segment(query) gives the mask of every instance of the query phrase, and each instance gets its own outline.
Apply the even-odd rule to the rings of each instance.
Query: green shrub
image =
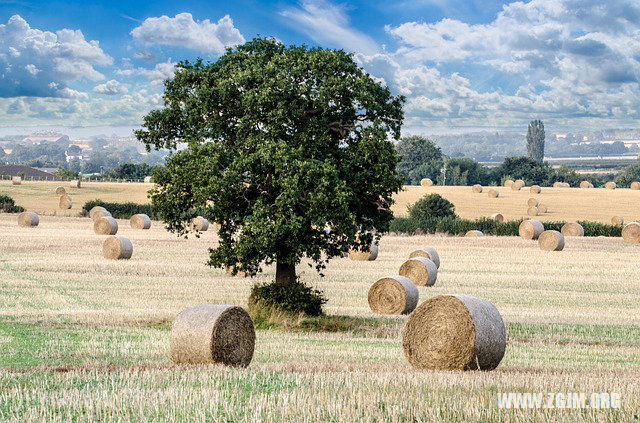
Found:
[[[15,201],[8,195],[0,194],[0,211],[7,213],[20,213],[26,211],[23,207],[15,205]]]
[[[419,222],[450,217],[455,219],[455,207],[451,202],[438,194],[433,193],[425,196],[409,207],[409,216]]]
[[[391,221],[390,225],[389,232],[396,233],[404,233],[411,234],[415,233],[418,228],[417,220],[410,218],[396,218]]]
[[[261,313],[264,308],[280,311],[290,314],[304,314],[308,316],[319,316],[324,314],[322,308],[327,301],[322,292],[306,285],[298,280],[290,285],[284,285],[273,282],[264,284],[257,284],[252,287],[249,299],[249,312],[255,320],[257,312]]]
[[[102,206],[108,210],[115,219],[127,219],[136,214],[147,214],[151,219],[156,220],[159,218],[153,210],[152,206],[149,204],[139,204],[131,202],[123,203],[115,203],[107,202],[97,199],[86,202],[82,209],[89,211],[96,206]]]

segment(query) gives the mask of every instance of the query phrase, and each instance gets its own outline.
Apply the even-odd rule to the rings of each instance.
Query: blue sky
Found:
[[[152,2],[10,1],[0,1],[0,129],[6,133],[14,128],[43,126],[128,128],[138,126],[144,113],[162,106],[162,80],[171,77],[175,61],[200,57],[213,61],[226,49],[257,36],[273,36],[287,44],[304,44],[349,50],[360,65],[396,93],[407,96],[405,133],[430,133],[482,128],[493,129],[525,128],[530,119],[543,119],[549,128],[576,130],[612,127],[637,127],[640,110],[640,4],[637,0],[615,0],[605,3],[593,0],[534,0],[527,2],[463,0],[372,1],[338,2],[327,0],[277,1],[156,1]]]

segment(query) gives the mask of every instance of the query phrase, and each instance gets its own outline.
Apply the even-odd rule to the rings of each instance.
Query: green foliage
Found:
[[[445,185],[472,185],[476,184],[489,185],[492,181],[492,176],[491,171],[474,160],[467,158],[451,158],[446,161],[446,176]]]
[[[58,168],[55,173],[55,175],[60,177],[63,178],[70,178],[70,179],[78,177],[79,173],[78,171],[68,170],[61,166],[58,166]]]
[[[410,217],[418,221],[425,221],[450,217],[455,218],[455,206],[449,201],[440,195],[435,193],[426,195],[409,207],[408,211]]]
[[[545,136],[544,124],[539,120],[532,120],[529,124],[526,137],[528,157],[537,162],[542,163],[544,158]]]
[[[409,217],[399,217],[393,219],[390,225],[389,231],[392,233],[399,233],[414,234],[419,228],[417,220]]]
[[[7,213],[20,213],[26,211],[23,207],[15,205],[15,201],[9,196],[4,194],[0,194],[0,211]]]
[[[435,181],[440,177],[440,173],[444,163],[441,149],[430,140],[421,136],[411,136],[402,138],[397,144],[396,149],[401,159],[397,166],[397,170],[404,178],[406,183],[410,185],[419,185],[422,178],[429,178]]]
[[[84,210],[89,211],[96,206],[101,206],[108,210],[115,219],[129,219],[136,214],[147,214],[150,218],[156,220],[160,218],[154,210],[152,206],[148,204],[139,204],[131,202],[123,203],[115,203],[107,202],[97,199],[86,202],[83,207]]]
[[[252,287],[249,299],[249,311],[253,318],[257,318],[265,312],[270,313],[269,309],[274,309],[289,314],[297,314],[302,313],[308,316],[319,316],[323,314],[322,306],[327,302],[321,291],[312,288],[297,280],[289,285],[275,283],[257,284]]]
[[[114,169],[111,169],[105,173],[105,177],[117,179],[143,179],[147,176],[152,176],[156,170],[162,168],[159,166],[152,166],[146,163],[125,163]]]
[[[205,64],[201,61],[179,63],[174,78],[165,83],[164,108],[152,111],[144,118],[143,129],[135,133],[150,152],[151,147],[175,150],[167,159],[166,168],[154,174],[156,186],[151,193],[153,207],[171,231],[184,235],[189,231],[188,222],[197,209],[203,209],[220,225],[219,244],[210,250],[210,265],[217,267],[258,263],[270,264],[277,262],[293,266],[305,255],[315,262],[319,272],[329,259],[371,241],[371,233],[385,233],[393,216],[390,209],[393,194],[401,188],[402,179],[395,171],[398,160],[392,140],[400,137],[403,97],[393,97],[388,89],[376,81],[355,63],[351,55],[341,51],[293,46],[287,47],[274,39],[255,39],[228,51],[215,62]],[[176,151],[180,143],[187,145],[185,149]]]
[[[624,168],[621,172],[616,179],[616,183],[621,187],[629,187],[632,182],[636,181],[640,181],[640,160],[635,163]]]
[[[514,179],[523,179],[527,185],[537,184],[540,185],[548,185],[554,178],[554,171],[549,164],[536,161],[528,157],[511,157],[505,159],[503,163],[498,167],[496,173],[500,179],[508,177]]]

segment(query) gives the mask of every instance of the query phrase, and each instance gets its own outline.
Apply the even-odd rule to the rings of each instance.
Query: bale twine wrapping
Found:
[[[546,251],[561,251],[564,247],[564,236],[560,232],[553,230],[546,230],[539,236],[538,240],[539,248]]]
[[[610,181],[606,183],[605,186],[606,189],[612,190],[616,189],[616,183],[612,181]]]
[[[499,222],[503,222],[504,221],[504,217],[502,214],[498,213],[495,213],[490,216],[491,220]]]
[[[440,264],[440,258],[438,252],[434,248],[428,247],[424,247],[414,251],[409,255],[409,258],[424,257],[431,260],[436,266],[439,270]]]
[[[582,182],[581,180],[579,187],[583,189],[585,189],[592,188],[593,186],[589,181],[585,180],[583,180]]]
[[[630,189],[635,190],[640,190],[640,182],[636,181],[635,181],[630,184]]]
[[[529,207],[527,210],[527,215],[532,216],[536,216],[539,214],[539,210],[538,207]]]
[[[399,270],[399,275],[406,277],[412,281],[415,285],[422,286],[432,286],[435,284],[437,277],[437,268],[434,262],[429,259],[422,257],[416,257],[409,259],[402,264]]]
[[[530,219],[522,222],[519,226],[519,236],[524,239],[529,240],[537,240],[544,231],[544,227],[541,221]]]
[[[377,314],[398,315],[411,313],[415,308],[417,304],[419,295],[418,289],[414,283],[406,277],[400,276],[388,276],[378,280],[370,288],[368,294],[368,301],[371,311]]]
[[[144,182],[147,183],[153,183],[154,181],[153,182],[153,177],[151,176],[147,176],[144,178]]]
[[[63,210],[67,210],[72,208],[72,199],[70,195],[69,194],[65,194],[60,196],[59,201],[59,208]]]
[[[488,192],[488,196],[491,198],[497,198],[499,197],[499,193],[498,191],[494,189],[490,189]]]
[[[58,186],[55,191],[56,194],[58,195],[62,195],[66,194],[66,189],[62,186]]]
[[[511,187],[509,186],[513,185],[514,181],[509,179],[508,179],[504,181],[504,186],[507,187]]]
[[[196,216],[198,217],[194,217],[191,221],[191,226],[194,230],[203,232],[208,230],[209,225],[209,221],[203,217],[201,216]]]
[[[489,301],[468,295],[456,294],[454,295],[440,295],[423,302],[409,317],[403,331],[403,349],[406,358],[414,368],[422,370],[491,370],[496,368],[504,356],[506,345],[506,332],[503,320],[497,309]]]
[[[420,184],[424,187],[429,187],[433,185],[433,181],[429,178],[422,178]]]
[[[81,181],[79,180],[73,180],[71,181],[70,182],[70,187],[75,188],[81,188]]]
[[[483,189],[483,188],[480,184],[476,184],[472,186],[472,192],[475,193],[482,193]]]
[[[115,235],[118,230],[118,224],[116,220],[110,216],[107,216],[96,219],[94,222],[94,230],[95,234],[102,235]]]
[[[565,236],[569,236],[580,237],[584,236],[584,228],[578,223],[574,222],[570,222],[565,224],[564,224],[561,229],[561,233]]]
[[[466,231],[465,237],[483,237],[484,235],[481,231],[477,230],[471,230],[467,232]]]
[[[616,225],[623,225],[624,223],[624,218],[621,216],[613,216],[611,220],[611,224]]]
[[[30,211],[19,213],[18,218],[18,225],[21,227],[35,227],[39,225],[39,217],[37,213]]]
[[[539,214],[546,213],[547,213],[548,209],[547,206],[541,203],[539,203],[537,207],[538,207],[538,210]]]
[[[522,187],[520,184],[514,182],[510,187],[512,191],[520,191]]]
[[[530,188],[530,193],[533,194],[540,194],[541,192],[541,187],[538,185],[532,185]]]
[[[151,225],[151,220],[148,215],[144,214],[136,214],[131,217],[130,221],[130,225],[132,229],[138,229],[145,230],[150,229]]]
[[[203,364],[218,363],[230,366],[241,367],[247,367],[250,363],[254,354],[255,342],[255,333],[253,321],[247,312],[243,308],[231,305],[221,304],[203,304],[183,309],[175,318],[171,331],[170,350],[172,361],[177,364]]]
[[[636,222],[631,222],[624,226],[622,231],[622,235],[624,242],[629,243],[640,243],[640,223]]]
[[[15,177],[12,177],[12,185],[21,185],[22,180],[21,177],[17,176],[13,176]]]
[[[89,215],[91,219],[95,221],[102,217],[111,217],[111,214],[104,207],[100,206],[95,206],[89,211]]]
[[[114,260],[123,259],[130,259],[132,255],[133,249],[131,241],[127,238],[120,236],[109,236],[104,240],[103,245],[103,254],[106,259]]]
[[[527,205],[530,207],[537,207],[539,203],[537,199],[533,198],[529,198],[527,202]]]
[[[348,254],[348,258],[354,261],[373,261],[377,259],[379,249],[377,245],[374,240],[370,246],[369,251],[364,251],[353,249],[350,250]]]

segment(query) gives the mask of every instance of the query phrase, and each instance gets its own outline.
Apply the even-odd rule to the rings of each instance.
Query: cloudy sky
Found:
[[[314,45],[348,50],[367,71],[390,87],[393,93],[407,96],[405,133],[431,133],[483,128],[491,129],[524,128],[532,118],[544,119],[546,126],[557,129],[593,129],[609,127],[636,127],[640,114],[640,2],[636,0],[535,0],[527,2],[507,2],[492,0],[381,0],[338,2],[326,0],[278,1],[118,1],[8,1],[0,1],[0,129],[5,133],[19,127],[107,127],[120,130],[138,126],[145,112],[162,106],[162,82],[172,75],[175,61],[199,57],[214,61],[226,49],[257,36],[273,36],[285,43]]]

